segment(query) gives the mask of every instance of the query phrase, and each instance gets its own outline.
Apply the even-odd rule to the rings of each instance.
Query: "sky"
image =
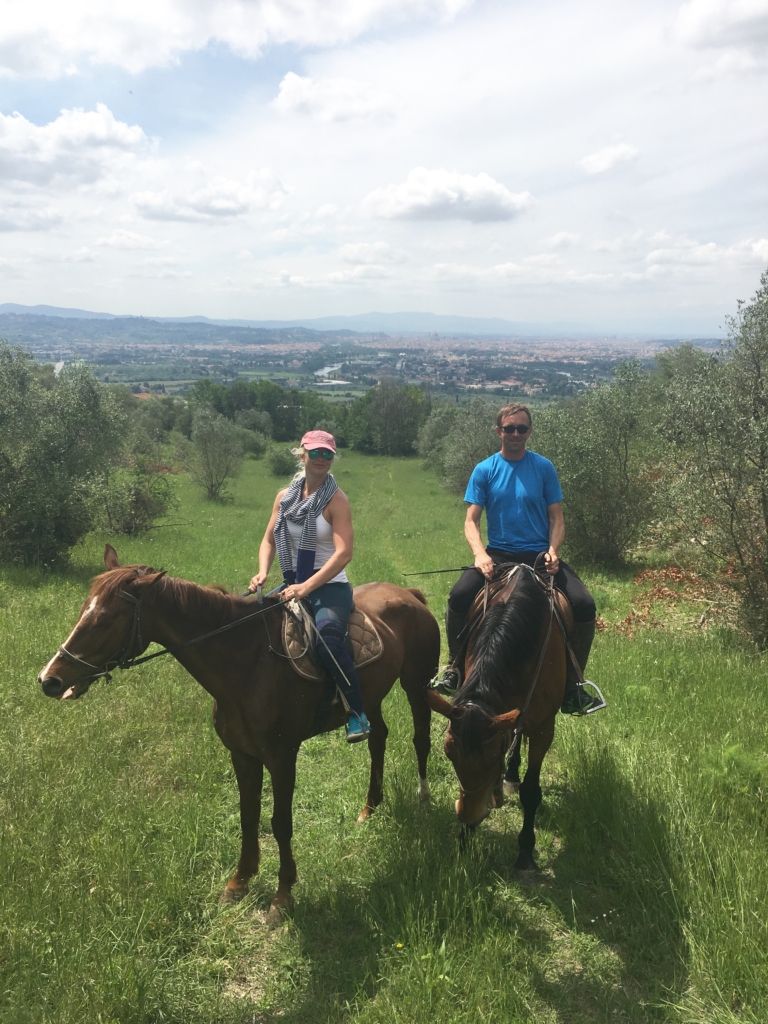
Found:
[[[41,303],[136,315],[285,319],[409,310],[549,323],[606,331],[715,335],[740,299],[750,299],[768,265],[768,0],[331,0],[67,0],[4,0],[0,27],[0,302]]]

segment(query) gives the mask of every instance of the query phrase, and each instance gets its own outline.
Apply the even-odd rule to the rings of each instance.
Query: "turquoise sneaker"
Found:
[[[368,738],[371,732],[371,727],[366,714],[362,712],[358,715],[352,712],[346,724],[346,742],[350,744],[356,743],[364,740]]]

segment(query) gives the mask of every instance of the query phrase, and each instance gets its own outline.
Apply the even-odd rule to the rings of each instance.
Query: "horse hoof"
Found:
[[[247,893],[247,890],[238,890],[227,888],[225,888],[218,901],[220,905],[233,905],[239,903]]]
[[[505,779],[503,783],[503,792],[506,797],[511,797],[518,793],[520,784],[519,782],[513,782]]]
[[[266,916],[266,922],[269,929],[273,930],[283,925],[289,917],[294,905],[292,900],[284,904],[277,904],[273,901]]]
[[[366,805],[362,810],[359,815],[357,821],[357,825],[364,825],[373,813],[374,808]]]

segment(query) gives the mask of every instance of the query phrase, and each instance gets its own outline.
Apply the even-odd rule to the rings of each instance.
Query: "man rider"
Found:
[[[462,682],[455,660],[461,647],[462,633],[472,601],[500,563],[517,562],[532,566],[538,554],[544,550],[544,566],[558,588],[566,594],[573,612],[574,622],[570,643],[583,673],[595,633],[596,608],[592,596],[570,566],[558,558],[565,534],[562,506],[563,496],[555,468],[550,461],[526,447],[531,431],[531,415],[528,406],[515,403],[502,407],[497,416],[496,431],[501,441],[500,451],[477,465],[470,478],[464,499],[468,505],[464,529],[465,537],[474,555],[474,568],[466,569],[450,592],[446,611],[446,628],[451,661],[434,685],[442,694],[451,695]],[[566,692],[561,711],[567,714],[583,714],[604,704],[581,688],[575,668],[567,658]],[[488,546],[483,546],[479,524],[484,509],[486,513]]]

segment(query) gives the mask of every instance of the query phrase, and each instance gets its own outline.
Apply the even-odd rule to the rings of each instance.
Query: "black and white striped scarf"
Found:
[[[316,550],[316,520],[339,488],[332,474],[328,474],[323,484],[306,499],[302,499],[304,477],[295,480],[281,500],[274,530],[279,563],[286,584],[301,583],[313,575]],[[296,569],[294,571],[288,524],[288,520],[303,526],[297,553]]]

